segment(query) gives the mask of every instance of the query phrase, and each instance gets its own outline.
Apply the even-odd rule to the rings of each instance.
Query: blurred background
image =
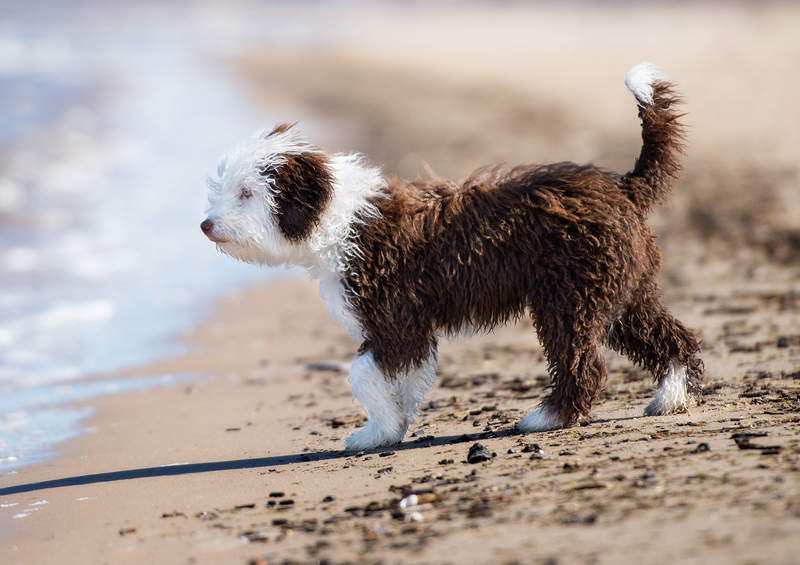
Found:
[[[687,139],[686,173],[670,202],[653,217],[665,254],[664,286],[668,293],[729,289],[739,284],[795,284],[800,256],[799,129],[800,4],[786,2],[345,2],[51,2],[0,2],[0,470],[43,458],[49,445],[75,434],[87,412],[69,404],[90,396],[167,382],[174,377],[109,380],[87,379],[180,352],[180,335],[213,312],[213,300],[276,274],[219,256],[198,229],[206,204],[205,182],[222,151],[259,127],[295,120],[313,141],[332,151],[362,151],[388,173],[414,177],[429,172],[460,179],[482,164],[574,160],[625,172],[632,166],[641,141],[635,103],[622,82],[628,68],[644,59],[658,64],[676,82],[685,100]]]

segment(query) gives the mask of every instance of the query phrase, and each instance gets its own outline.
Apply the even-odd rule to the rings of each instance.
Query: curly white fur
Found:
[[[314,278],[322,278],[327,274],[340,273],[346,268],[347,260],[359,253],[353,227],[380,214],[372,201],[384,195],[385,183],[379,169],[367,166],[360,154],[337,154],[329,157],[329,165],[333,180],[332,197],[313,232],[301,242],[292,242],[281,235],[275,216],[275,179],[260,172],[285,162],[285,156],[306,152],[321,153],[319,149],[309,143],[292,127],[284,132],[270,134],[263,129],[235,148],[220,161],[217,179],[208,178],[210,191],[208,217],[213,223],[213,231],[207,235],[216,242],[220,251],[245,262],[270,265],[290,264],[305,267]],[[238,197],[243,188],[250,190],[253,196],[244,200]]]
[[[281,235],[275,216],[274,178],[260,174],[267,167],[280,165],[285,159],[285,155],[296,154],[306,151],[319,152],[292,129],[271,135],[264,131],[259,131],[236,147],[220,160],[217,170],[218,179],[208,179],[210,205],[207,215],[214,225],[208,237],[216,242],[219,250],[237,259],[250,263],[276,265],[292,262],[305,255],[299,245],[289,241]],[[253,197],[241,200],[240,193],[245,188],[251,191]]]

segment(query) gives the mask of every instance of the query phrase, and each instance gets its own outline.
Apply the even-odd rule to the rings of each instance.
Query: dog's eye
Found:
[[[252,196],[252,192],[249,188],[243,187],[242,186],[239,196],[240,200],[248,199]]]

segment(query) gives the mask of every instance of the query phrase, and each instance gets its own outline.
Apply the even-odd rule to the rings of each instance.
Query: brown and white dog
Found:
[[[386,179],[358,154],[327,154],[305,140],[292,125],[282,125],[247,140],[220,162],[217,179],[210,179],[210,211],[200,227],[222,252],[249,263],[301,265],[320,281],[320,293],[334,319],[344,325],[360,346],[349,376],[353,394],[368,414],[368,423],[346,440],[347,449],[362,450],[400,442],[436,377],[438,336],[469,330],[487,330],[530,313],[547,356],[553,388],[543,402],[517,425],[525,433],[569,426],[587,415],[607,376],[600,348],[604,343],[652,372],[659,387],[644,415],[664,415],[684,410],[699,386],[702,370],[697,337],[662,306],[659,289],[660,253],[646,219],[653,206],[665,197],[680,170],[682,127],[674,107],[678,100],[669,81],[652,66],[644,62],[629,70],[625,83],[637,98],[644,145],[632,171],[621,175],[574,163],[481,168],[461,184],[437,180],[411,181]]]

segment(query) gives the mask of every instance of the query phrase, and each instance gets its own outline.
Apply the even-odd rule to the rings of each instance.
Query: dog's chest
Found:
[[[331,318],[337,323],[345,327],[353,339],[360,343],[364,340],[363,330],[344,294],[344,288],[338,275],[334,274],[327,274],[320,277],[319,291],[320,295],[327,305]]]

